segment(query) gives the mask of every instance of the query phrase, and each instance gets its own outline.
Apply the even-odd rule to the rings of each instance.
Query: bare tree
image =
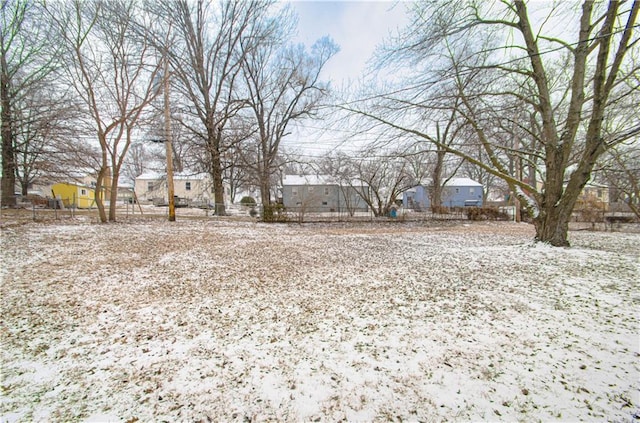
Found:
[[[154,80],[160,68],[155,51],[145,42],[134,36],[134,18],[138,18],[140,12],[135,1],[124,0],[110,1],[95,0],[82,2],[74,0],[57,9],[51,8],[51,15],[58,27],[59,36],[66,50],[66,72],[68,80],[85,106],[86,124],[92,127],[101,151],[101,161],[97,170],[96,201],[101,221],[107,222],[103,194],[105,187],[109,202],[108,221],[116,221],[117,188],[121,169],[134,136],[140,117],[158,92]]]
[[[42,6],[39,2],[24,0],[1,0],[0,19],[0,95],[1,109],[2,167],[1,206],[11,207],[16,205],[15,193],[16,173],[18,169],[16,162],[16,144],[22,124],[18,121],[25,112],[19,104],[25,105],[27,93],[49,76],[54,71],[58,55],[58,50],[49,32],[48,26],[41,23]]]
[[[15,145],[16,177],[21,187],[22,195],[26,195],[29,187],[36,179],[60,168],[54,163],[58,160],[57,156],[62,152],[60,148],[64,146],[63,139],[74,136],[73,129],[73,122],[77,115],[77,109],[74,104],[66,99],[64,88],[55,85],[49,80],[50,87],[45,84],[39,84],[32,86],[27,95],[21,98],[18,107],[14,108],[16,128],[15,137]]]
[[[337,46],[327,37],[318,40],[312,47],[310,53],[306,51],[303,45],[288,45],[293,27],[287,23],[292,20],[286,12],[266,24],[256,46],[248,42],[254,48],[245,50],[242,71],[243,87],[246,92],[246,104],[253,123],[254,130],[252,155],[255,159],[251,167],[259,182],[262,204],[265,209],[264,217],[269,220],[271,197],[271,181],[278,168],[277,161],[281,141],[289,134],[288,128],[293,122],[313,116],[319,105],[319,101],[327,92],[327,84],[320,81],[320,73],[325,64],[338,50]]]
[[[432,80],[415,79],[416,88],[378,97],[374,103],[386,105],[375,109],[369,101],[348,109],[395,130],[417,136],[463,158],[506,181],[533,218],[537,240],[560,246],[568,246],[568,224],[574,207],[582,189],[588,181],[597,159],[608,149],[640,132],[640,122],[637,114],[620,116],[610,112],[632,98],[638,103],[638,85],[627,83],[639,66],[630,51],[637,49],[638,37],[634,35],[640,3],[615,1],[604,3],[585,1],[579,11],[570,3],[529,3],[536,8],[534,21],[525,1],[491,2],[470,0],[444,4],[438,1],[421,2],[414,6],[414,22],[398,41],[395,51],[386,62],[411,63]],[[472,141],[482,146],[489,161],[481,161],[466,152],[463,145],[448,146],[439,141],[429,129],[419,125],[411,117],[424,103],[416,100],[417,85],[423,91],[439,90],[439,97],[448,92],[451,99],[461,99],[454,111],[475,133]],[[524,167],[534,168],[541,187],[520,177]],[[508,163],[514,160],[518,165],[512,173]],[[520,119],[523,108],[532,119]],[[400,109],[403,113],[388,113]]]
[[[376,217],[380,217],[388,215],[398,196],[414,186],[414,182],[408,170],[409,165],[406,159],[396,154],[391,154],[384,156],[377,154],[375,150],[367,149],[359,153],[359,158],[352,160],[354,172],[354,179],[349,180],[349,186],[357,192],[371,209]]]
[[[182,114],[192,116],[181,120],[187,130],[193,134],[193,140],[204,149],[207,159],[205,167],[212,177],[216,211],[220,215],[225,215],[223,176],[225,151],[229,146],[225,133],[242,104],[236,100],[234,88],[242,59],[241,40],[255,38],[255,30],[259,21],[265,17],[272,3],[257,0],[208,2],[202,1],[170,0],[151,3],[151,10],[160,24],[159,32],[153,36],[153,42],[169,59],[172,71],[172,86],[183,99]],[[169,31],[170,37],[163,35],[162,29]]]
[[[610,149],[605,159],[603,174],[612,189],[616,191],[616,200],[620,200],[624,202],[635,215],[640,219],[640,146],[635,139],[631,144],[620,145],[615,149]]]
[[[151,157],[151,155],[146,147],[143,143],[137,142],[130,146],[129,152],[122,169],[122,176],[131,181],[135,181],[136,178],[147,170],[147,165]]]
[[[354,216],[357,206],[357,198],[361,198],[368,197],[368,194],[363,192],[365,189],[364,184],[356,179],[357,160],[341,151],[338,151],[321,158],[312,163],[311,165],[315,173],[319,175],[328,175],[337,183],[341,194],[341,198],[344,202],[341,206],[343,205],[349,215]]]

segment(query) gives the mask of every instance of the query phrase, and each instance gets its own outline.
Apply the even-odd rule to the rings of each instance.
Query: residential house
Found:
[[[212,205],[215,197],[211,177],[205,173],[176,173],[173,178],[174,186],[174,195],[185,201],[191,205]],[[152,202],[165,204],[167,200],[167,194],[168,190],[167,185],[166,174],[154,172],[146,172],[135,178],[135,191],[138,201],[143,202]],[[229,191],[225,187],[225,194]]]
[[[441,206],[448,207],[481,207],[483,204],[483,186],[479,183],[469,178],[453,178],[446,182],[442,191]],[[406,191],[403,195],[403,207],[409,209],[416,209],[423,210],[431,207],[430,190],[430,186],[420,185]]]
[[[358,182],[353,182],[349,184],[341,183],[334,178],[326,175],[286,175],[283,180],[282,187],[282,201],[285,208],[291,211],[299,210],[306,212],[346,212],[352,214],[356,212],[368,212],[368,207],[361,194],[367,195],[369,189],[368,185]]]

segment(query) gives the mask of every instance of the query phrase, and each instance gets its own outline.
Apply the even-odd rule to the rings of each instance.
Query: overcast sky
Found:
[[[343,80],[356,80],[364,70],[367,62],[377,45],[381,43],[384,38],[406,24],[405,9],[405,4],[391,1],[291,1],[292,5],[299,17],[298,32],[298,41],[310,46],[320,37],[328,35],[340,46],[340,52],[327,63],[323,76],[332,80],[334,86],[339,87]]]
[[[333,88],[339,90],[344,87],[353,87],[366,69],[367,64],[377,46],[387,37],[406,25],[407,20],[405,12],[406,3],[393,1],[307,1],[295,0],[289,2],[299,17],[297,42],[301,42],[310,47],[317,39],[328,35],[339,45],[340,50],[326,65],[321,75],[323,80],[330,80]],[[309,155],[322,154],[340,145],[342,149],[346,148],[344,142],[350,131],[336,129],[330,122],[316,121],[305,121],[287,137],[283,143],[285,147]]]

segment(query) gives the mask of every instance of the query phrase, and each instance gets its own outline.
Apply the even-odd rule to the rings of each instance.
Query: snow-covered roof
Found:
[[[175,173],[174,176],[174,180],[205,180],[208,178],[208,174],[204,173],[196,173],[184,172],[182,173]]]
[[[152,171],[148,171],[143,173],[135,178],[137,181],[138,179],[145,180],[155,180],[162,179],[166,176],[164,175],[166,174]]]
[[[462,187],[460,186],[471,187],[482,187],[482,184],[479,183],[469,178],[454,178],[444,184],[446,185],[444,186],[449,186],[456,187],[454,186]]]
[[[312,185],[336,185],[338,184],[335,179],[329,175],[285,175],[283,182],[283,186],[289,186]]]
[[[175,180],[204,180],[208,178],[208,174],[204,173],[181,172],[183,173],[174,173],[173,178]],[[137,177],[136,176],[136,180],[164,180],[166,177],[166,173],[162,173],[150,171],[142,174]]]
[[[351,186],[356,188],[363,187],[368,187],[367,183],[359,180],[343,181],[336,178],[330,175],[285,175],[283,182],[283,186],[301,186],[312,185],[310,186],[319,185],[321,186],[326,185],[331,185],[336,186],[340,185],[345,186]]]

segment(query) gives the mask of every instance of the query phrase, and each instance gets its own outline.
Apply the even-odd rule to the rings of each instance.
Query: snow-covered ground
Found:
[[[104,225],[85,223],[29,224],[5,227],[1,233],[1,378],[0,421],[9,421],[376,421],[638,421],[640,417],[640,233],[571,232],[572,248],[555,248],[532,242],[532,227],[515,223],[377,224],[271,225],[210,219],[175,222],[143,221]]]

